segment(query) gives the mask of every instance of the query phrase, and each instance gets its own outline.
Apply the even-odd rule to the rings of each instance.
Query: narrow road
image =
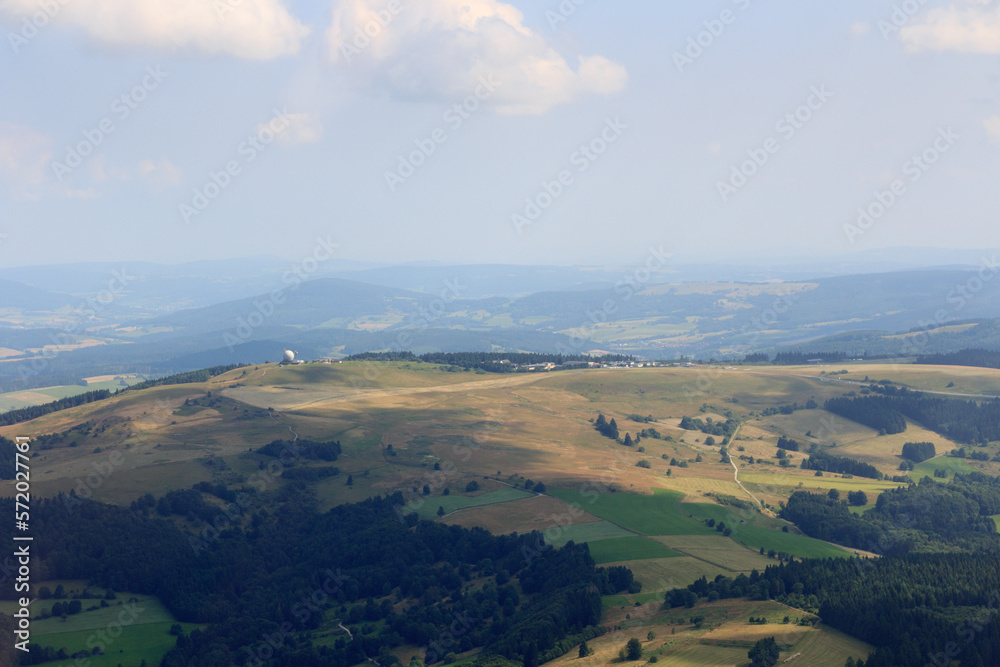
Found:
[[[730,462],[733,466],[734,470],[734,480],[739,487],[755,502],[762,513],[765,511],[762,504],[753,494],[749,492],[743,484],[738,478],[739,469],[736,463],[736,457],[733,455],[731,450],[742,425],[742,424],[737,427],[729,441],[729,456]]]

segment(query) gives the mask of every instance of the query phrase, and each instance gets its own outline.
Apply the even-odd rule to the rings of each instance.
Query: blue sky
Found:
[[[272,254],[292,259],[310,253],[320,236],[336,241],[341,258],[390,263],[419,261],[569,264],[630,263],[662,245],[680,262],[776,254],[823,255],[902,246],[968,248],[1000,246],[995,218],[1000,205],[1000,2],[993,0],[847,0],[835,3],[746,0],[663,2],[440,0],[338,0],[317,3],[271,0],[55,0],[0,0],[0,266],[88,261],[143,260],[169,262]]]

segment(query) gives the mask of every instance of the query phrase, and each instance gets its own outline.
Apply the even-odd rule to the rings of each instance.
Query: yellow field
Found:
[[[544,531],[547,527],[575,525],[600,521],[597,517],[580,511],[575,511],[567,503],[550,496],[537,496],[528,499],[470,508],[452,514],[443,520],[447,523],[469,527],[481,527],[499,534],[505,534],[511,532],[523,533],[535,530]]]
[[[654,539],[675,550],[727,571],[729,577],[741,572],[749,573],[755,568],[761,571],[774,564],[774,561],[725,537],[715,536],[686,535],[658,537]]]
[[[794,621],[807,614],[777,603],[742,600],[721,600],[714,603],[701,602],[692,609],[679,609],[664,611],[655,603],[607,612],[609,622],[621,625],[621,629],[587,642],[595,654],[581,659],[574,650],[548,664],[557,665],[599,666],[617,664],[617,652],[631,638],[639,638],[644,650],[643,662],[653,655],[666,664],[687,667],[712,667],[747,664],[747,651],[758,639],[773,636],[782,648],[779,664],[795,655],[787,664],[824,667],[842,667],[849,657],[865,659],[874,648],[822,625],[817,627],[797,626]],[[698,629],[686,621],[693,615],[705,616],[704,626]],[[766,617],[770,623],[764,625],[749,625],[749,616]],[[790,624],[782,623],[785,616],[790,617]],[[654,633],[654,640],[647,639],[650,632]],[[626,612],[632,619],[624,619]]]
[[[932,391],[960,393],[1000,395],[1000,369],[957,366],[942,366],[928,365],[859,363],[861,364],[837,364],[813,366],[791,366],[782,368],[780,373],[791,373],[818,377],[821,372],[846,369],[850,372],[846,375],[837,375],[837,379],[863,382],[866,376],[872,381],[887,379],[903,384],[911,388]],[[828,377],[823,383],[849,388],[847,384]],[[948,387],[949,383],[954,383],[953,387]]]
[[[83,379],[89,384],[112,381],[118,377],[122,377],[128,379],[139,377],[135,375],[126,375],[112,374],[110,375],[102,375],[85,378]]]

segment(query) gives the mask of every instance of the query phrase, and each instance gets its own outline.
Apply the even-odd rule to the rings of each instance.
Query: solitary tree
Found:
[[[636,661],[642,659],[643,648],[640,641],[636,638],[631,638],[619,652],[619,658],[623,661]]]
[[[780,652],[774,637],[769,637],[757,641],[753,648],[748,653],[748,658],[750,658],[752,667],[773,667],[778,661]]]

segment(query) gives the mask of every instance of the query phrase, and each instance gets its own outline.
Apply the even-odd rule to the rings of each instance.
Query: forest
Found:
[[[45,404],[17,409],[0,414],[0,427],[29,421],[50,413],[109,398],[114,394],[107,390],[96,390],[56,400]]]
[[[927,477],[918,484],[882,493],[874,509],[860,516],[850,513],[846,503],[828,496],[799,491],[793,494],[780,514],[808,535],[880,554],[878,559],[838,559],[791,561],[733,578],[720,575],[710,582],[705,577],[685,588],[671,590],[665,594],[665,607],[693,606],[699,599],[735,598],[771,599],[818,614],[823,623],[873,644],[877,650],[866,659],[855,664],[864,667],[892,667],[927,664],[950,665],[949,659],[959,659],[962,666],[983,667],[1000,664],[1000,560],[1000,537],[990,516],[1000,511],[1000,479],[977,473],[957,476],[952,484],[936,483]]]
[[[851,458],[834,456],[822,451],[813,451],[808,458],[803,460],[801,466],[804,469],[841,474],[848,474],[873,479],[881,479],[885,476],[878,469],[871,465]]]
[[[549,548],[538,533],[504,536],[421,520],[414,514],[401,514],[404,499],[400,494],[337,507],[324,514],[317,513],[315,496],[301,484],[292,483],[277,491],[257,495],[252,489],[229,490],[210,485],[170,493],[159,500],[147,495],[126,509],[69,496],[37,500],[33,507],[35,549],[42,563],[38,578],[86,579],[96,586],[157,596],[179,621],[210,624],[180,637],[163,663],[166,667],[244,663],[272,638],[280,637],[271,657],[251,664],[291,665],[353,665],[370,658],[387,667],[398,663],[388,650],[407,642],[427,647],[427,663],[441,662],[447,654],[477,648],[533,667],[600,633],[601,597],[633,587],[632,573],[625,568],[596,568],[586,545]],[[314,645],[309,633],[335,618],[354,627],[352,640],[344,633],[333,645]],[[197,544],[170,519],[178,516],[209,527]],[[206,493],[233,501],[238,510],[225,512],[202,496]],[[13,499],[2,499],[0,504],[13,513]],[[8,600],[14,594],[8,585],[3,592]],[[457,631],[454,619],[464,619]]]
[[[920,364],[968,366],[990,368],[1000,368],[1000,351],[983,349],[963,349],[956,352],[918,356],[916,363]]]
[[[679,424],[679,427],[686,430],[696,430],[709,435],[725,437],[723,444],[727,443],[729,437],[735,432],[739,425],[738,419],[729,418],[724,422],[716,421],[709,417],[704,420],[683,416]]]
[[[861,515],[851,514],[846,503],[825,496],[799,491],[792,494],[780,515],[810,536],[881,554],[900,554],[912,551],[973,550],[1000,551],[1000,540],[992,516],[1000,513],[1000,478],[992,478],[977,472],[966,475],[958,474],[951,483],[938,483],[926,477],[918,483],[883,492],[879,497],[874,508]]]
[[[921,393],[901,389],[893,391],[891,395],[868,395],[860,397],[840,397],[827,400],[824,407],[829,411],[888,434],[905,432],[907,417],[948,438],[963,444],[976,444],[1000,440],[1000,399],[978,402],[971,400],[929,397]]]

